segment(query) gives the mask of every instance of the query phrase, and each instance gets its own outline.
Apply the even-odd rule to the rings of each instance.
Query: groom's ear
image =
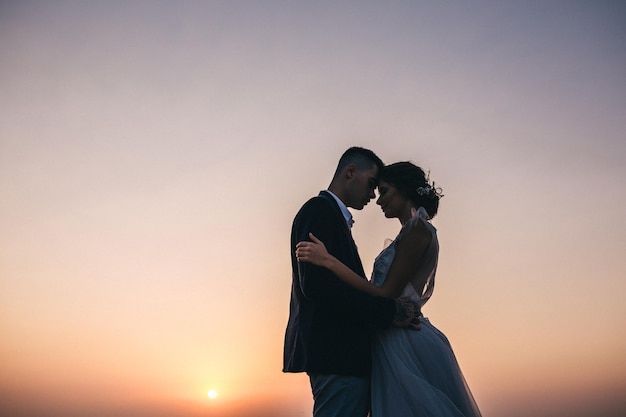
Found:
[[[345,170],[345,175],[347,179],[350,179],[356,176],[357,170],[357,168],[355,164],[352,163],[348,165]]]

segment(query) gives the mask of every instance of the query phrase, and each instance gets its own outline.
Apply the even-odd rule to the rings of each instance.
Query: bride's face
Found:
[[[385,181],[381,180],[378,186],[379,197],[376,202],[381,208],[387,218],[401,218],[405,217],[406,213],[410,213],[410,211],[412,206],[410,200],[403,195],[400,191],[391,184]]]

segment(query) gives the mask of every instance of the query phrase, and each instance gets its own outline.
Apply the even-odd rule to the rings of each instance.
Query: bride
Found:
[[[300,242],[297,246],[296,256],[300,262],[309,262],[329,269],[342,280],[354,287],[373,295],[391,298],[406,297],[422,306],[427,302],[433,293],[439,248],[436,230],[429,221],[436,215],[441,195],[440,190],[430,183],[422,169],[409,162],[400,162],[384,167],[380,174],[378,203],[387,218],[398,218],[403,226],[395,240],[379,254],[375,261],[371,281],[366,281],[327,252],[323,243],[310,233],[311,242]],[[421,331],[391,327],[378,330],[373,340],[372,352],[371,399],[371,417],[480,417],[480,412],[466,383],[449,342],[444,334],[431,324],[427,318],[421,317]]]

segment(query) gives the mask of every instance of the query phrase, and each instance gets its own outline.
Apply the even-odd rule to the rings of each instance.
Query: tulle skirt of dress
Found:
[[[373,347],[372,392],[371,417],[480,417],[480,412],[466,383],[451,347],[446,337],[426,319],[422,319],[421,331],[395,328],[382,329],[374,338]]]

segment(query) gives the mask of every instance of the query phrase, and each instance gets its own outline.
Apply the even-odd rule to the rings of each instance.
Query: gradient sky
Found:
[[[410,160],[426,168],[445,194],[436,220],[441,246],[437,288],[423,312],[449,337],[468,382],[485,417],[624,415],[626,382],[626,186],[626,4],[618,1],[526,1],[434,2],[408,1],[148,1],[66,2],[4,1],[0,3],[0,382],[0,414],[16,417],[79,416],[310,416],[312,401],[306,376],[281,374],[283,337],[290,291],[289,234],[292,219],[302,202],[327,186],[340,153],[353,144],[372,148],[386,162]],[[394,238],[400,223],[384,218],[375,203],[355,214],[354,234],[368,272],[385,238]],[[216,400],[207,398],[209,388],[219,391]]]

